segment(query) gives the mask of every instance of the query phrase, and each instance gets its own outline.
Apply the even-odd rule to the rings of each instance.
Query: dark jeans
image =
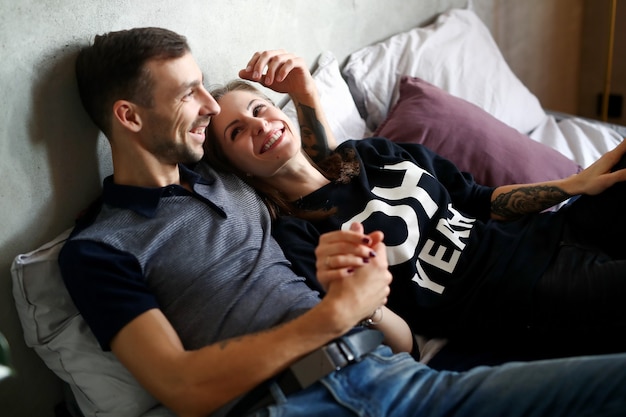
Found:
[[[555,344],[555,348],[563,350],[565,346],[570,346],[563,352],[574,354],[626,351],[626,183],[618,183],[598,196],[581,196],[563,209],[566,221],[562,242],[551,265],[537,284],[533,301],[533,327],[538,337],[547,337]],[[616,168],[626,166],[623,158]]]
[[[580,196],[561,209],[566,220],[561,243],[550,266],[538,282],[533,295],[530,316],[524,329],[503,329],[473,338],[450,341],[428,364],[438,369],[464,370],[480,364],[497,364],[513,360],[531,360],[575,355],[617,352],[626,352],[626,183],[618,183],[598,196]],[[626,167],[625,158],[615,168]]]

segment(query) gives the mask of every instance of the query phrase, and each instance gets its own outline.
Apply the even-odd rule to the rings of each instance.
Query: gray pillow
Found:
[[[72,230],[68,229],[51,241],[31,252],[16,256],[12,264],[13,294],[27,345],[33,348],[51,370],[69,385],[81,411],[87,417],[123,417],[174,416],[169,410],[162,406],[141,386],[112,353],[103,351],[73,303],[64,285],[57,262],[58,253]]]

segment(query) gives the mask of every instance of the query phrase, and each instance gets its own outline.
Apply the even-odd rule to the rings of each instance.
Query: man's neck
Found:
[[[137,138],[124,136],[120,139],[111,143],[112,158],[113,164],[113,179],[116,184],[143,187],[163,187],[174,184],[180,185],[180,174],[178,162],[169,162],[148,151],[146,148],[137,144],[141,142]]]
[[[162,164],[157,167],[149,167],[144,164],[128,165],[120,167],[114,165],[114,170],[113,179],[116,184],[144,187],[163,187],[174,184],[181,185],[181,180],[179,168],[177,164],[171,165],[166,165]]]

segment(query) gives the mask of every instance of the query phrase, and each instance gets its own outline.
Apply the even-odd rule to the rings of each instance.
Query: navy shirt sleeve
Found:
[[[292,264],[292,268],[295,273],[306,278],[306,282],[309,287],[317,291],[322,295],[325,293],[316,276],[316,264],[315,249],[319,241],[320,234],[316,227],[306,220],[289,216],[283,216],[274,221],[272,227],[272,233],[274,238],[278,242],[287,258]]]
[[[157,301],[145,283],[141,268],[136,258],[129,254],[103,244],[81,239],[74,240],[70,239],[64,245],[59,255],[59,264],[64,281],[69,293],[77,308],[91,329],[103,350],[110,350],[110,341],[125,325],[144,312],[154,308],[159,308]]]

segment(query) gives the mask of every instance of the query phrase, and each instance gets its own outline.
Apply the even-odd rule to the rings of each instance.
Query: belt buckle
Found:
[[[318,381],[323,377],[334,371],[341,369],[348,362],[342,363],[336,363],[337,353],[332,350],[338,348],[334,342],[312,352],[303,358],[291,365],[289,369],[303,389]]]

